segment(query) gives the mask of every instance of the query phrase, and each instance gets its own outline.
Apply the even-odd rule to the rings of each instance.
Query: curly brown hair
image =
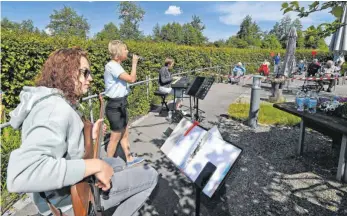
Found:
[[[39,77],[36,83],[38,87],[39,86],[44,86],[50,88],[56,88],[62,91],[66,99],[72,103],[76,103],[79,98],[75,91],[75,80],[78,80],[79,73],[75,73],[79,70],[81,58],[84,57],[89,61],[87,57],[87,52],[86,52],[79,48],[75,47],[76,48],[69,48],[61,49],[57,50],[50,54],[48,58],[44,64]]]

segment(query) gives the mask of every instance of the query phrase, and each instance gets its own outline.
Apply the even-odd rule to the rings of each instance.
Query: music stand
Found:
[[[196,203],[195,215],[199,216],[200,212],[201,192],[202,192],[211,198],[220,188],[225,182],[230,175],[232,169],[240,157],[243,150],[236,145],[224,140],[221,135],[218,129],[207,131],[207,128],[200,126],[198,122],[190,122],[187,118],[183,118],[173,131],[170,127],[164,134],[168,137],[160,149],[174,164],[192,183],[193,189],[195,189],[195,205]],[[222,153],[217,153],[216,149],[222,150]]]
[[[194,116],[196,121],[199,121],[200,117],[199,116],[198,99],[203,100],[206,96],[212,85],[215,79],[212,77],[196,77],[188,88],[186,94],[190,96],[193,96],[196,110],[196,114]]]

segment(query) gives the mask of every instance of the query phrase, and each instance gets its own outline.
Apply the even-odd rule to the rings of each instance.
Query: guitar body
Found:
[[[93,195],[90,186],[85,180],[82,181],[76,184],[71,187],[71,197],[73,206],[74,214],[74,215],[79,216],[88,216],[89,211],[90,207],[94,201]]]
[[[91,187],[88,182],[85,179],[80,182],[72,186],[71,186],[70,190],[74,213],[75,216],[88,216],[91,206],[94,202],[94,198],[92,192]],[[83,159],[92,159],[93,157],[93,152],[92,133],[92,129],[93,125],[89,120],[85,119],[83,119],[84,127],[84,133],[85,151]]]
[[[101,205],[100,199],[99,188],[95,186],[96,181],[96,177],[87,177],[80,182],[70,187],[71,197],[73,206],[74,216],[102,216],[103,209]],[[83,159],[96,159],[100,158],[101,143],[103,139],[103,123],[101,123],[98,129],[97,142],[93,144],[92,134],[93,124],[87,119],[83,118],[84,130],[83,128],[84,136],[84,144],[85,150],[84,154]],[[101,94],[99,95],[100,103],[100,119],[104,119],[104,105],[103,100]]]

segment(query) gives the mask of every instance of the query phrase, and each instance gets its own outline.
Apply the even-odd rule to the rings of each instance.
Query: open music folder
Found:
[[[216,168],[209,180],[202,190],[207,196],[211,197],[215,192],[229,172],[239,156],[241,155],[242,149],[223,140],[218,128],[215,126],[208,131],[198,126],[196,126],[190,121],[184,118],[179,123],[160,149],[167,155],[167,156],[191,181],[195,182],[202,171],[208,162],[212,163]]]

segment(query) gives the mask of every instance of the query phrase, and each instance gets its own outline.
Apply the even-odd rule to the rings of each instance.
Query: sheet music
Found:
[[[203,191],[207,196],[211,197],[220,184],[223,180],[230,169],[240,154],[242,150],[226,142],[222,139],[221,135],[216,126],[214,126],[208,133],[206,141],[199,146],[199,150],[183,171],[193,182],[195,181],[206,164],[210,162],[216,166],[217,168],[206,185],[203,189]]]
[[[194,124],[188,120],[183,118],[161,148],[161,149],[172,161],[179,169],[183,170],[189,160],[189,158],[194,151],[204,135],[208,132],[200,127],[196,126],[184,137],[184,133]]]
[[[194,124],[188,120],[183,118],[161,148],[161,149],[182,172],[194,182],[198,177],[207,163],[210,162],[216,166],[217,168],[204,188],[203,191],[207,196],[211,197],[219,186],[242,151],[241,149],[223,140],[217,126],[212,127],[208,132],[200,127],[196,126],[185,136],[184,135],[187,130]]]

